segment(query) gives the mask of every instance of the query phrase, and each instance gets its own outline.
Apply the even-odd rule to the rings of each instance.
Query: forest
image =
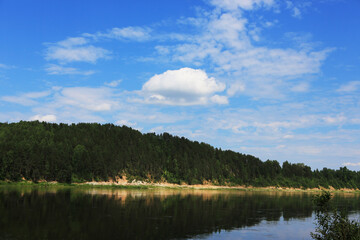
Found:
[[[130,181],[135,180],[154,182],[165,182],[181,184],[200,184],[207,182],[217,185],[240,185],[262,187],[270,186],[285,187],[310,188],[322,187],[347,188],[360,188],[360,172],[352,171],[345,167],[336,170],[326,168],[314,170],[302,163],[291,163],[286,161],[281,164],[276,160],[262,161],[256,157],[228,150],[219,149],[202,142],[193,141],[166,133],[159,134],[149,133],[144,134],[129,127],[110,124],[84,123],[72,124],[21,121],[17,123],[0,123],[0,180],[13,181],[30,180],[36,182],[41,180],[62,182],[66,183],[92,181],[107,181],[116,177],[125,178]]]

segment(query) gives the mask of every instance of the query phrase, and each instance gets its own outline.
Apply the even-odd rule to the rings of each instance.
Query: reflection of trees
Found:
[[[124,191],[100,190],[98,195],[92,190],[83,191],[73,189],[49,192],[40,190],[26,191],[0,191],[0,239],[12,236],[19,239],[155,239],[163,239],[184,238],[200,234],[212,233],[221,230],[228,230],[256,225],[263,220],[278,221],[282,215],[285,220],[293,218],[303,218],[310,217],[312,213],[311,195],[303,194],[238,192],[184,191]],[[347,205],[354,209],[360,209],[358,197],[346,198],[337,197],[337,201],[345,200]]]

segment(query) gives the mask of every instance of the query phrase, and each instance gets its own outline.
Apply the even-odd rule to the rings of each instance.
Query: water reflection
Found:
[[[89,189],[49,189],[24,187],[18,188],[0,187],[0,239],[178,239],[195,238],[199,236],[209,236],[216,240],[217,233],[237,229],[229,233],[235,234],[242,229],[243,233],[264,221],[276,225],[279,221],[291,223],[293,219],[308,222],[313,212],[310,193],[283,192],[258,192],[202,190],[171,190],[167,189],[143,190]],[[349,211],[358,212],[360,208],[359,195],[347,194],[335,195],[334,202],[339,206],[345,207]],[[281,232],[281,224],[277,230]]]

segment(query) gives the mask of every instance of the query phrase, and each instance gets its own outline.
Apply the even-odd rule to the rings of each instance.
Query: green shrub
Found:
[[[360,240],[360,223],[353,220],[349,220],[347,216],[342,212],[340,212],[330,206],[331,194],[327,191],[323,191],[323,193],[315,196],[313,200],[317,207],[316,214],[317,226],[314,233],[312,232],[310,233],[312,238],[318,240]]]

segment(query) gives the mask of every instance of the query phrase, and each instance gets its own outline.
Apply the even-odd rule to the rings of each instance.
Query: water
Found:
[[[63,189],[51,188],[16,187],[0,186],[0,239],[310,239],[310,232],[315,229],[313,208],[310,193],[225,191],[205,190],[169,190],[164,189],[146,190],[92,189],[67,188]],[[360,195],[352,194],[336,194],[333,200],[334,204],[341,209],[346,209],[352,217],[357,216],[360,212]]]

